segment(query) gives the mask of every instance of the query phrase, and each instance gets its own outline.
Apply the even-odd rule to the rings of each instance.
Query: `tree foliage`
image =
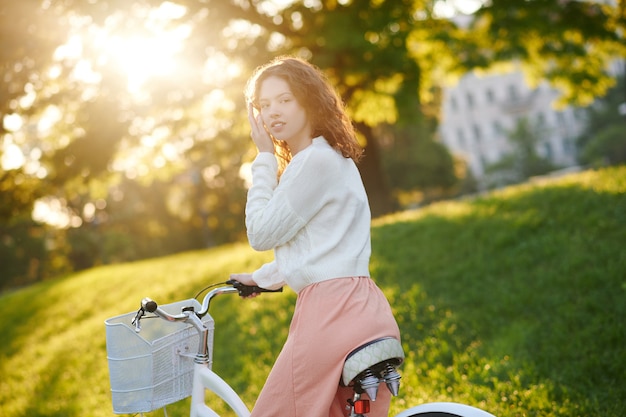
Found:
[[[562,91],[562,102],[588,106],[597,96],[603,96],[615,83],[614,74],[610,73],[608,64],[615,59],[626,58],[626,44],[624,37],[626,26],[626,6],[624,0],[619,0],[616,5],[610,5],[605,2],[570,0],[536,0],[520,2],[513,0],[492,0],[479,9],[471,18],[428,27],[420,32],[422,38],[435,45],[426,49],[427,53],[443,48],[453,52],[455,59],[446,58],[445,62],[451,71],[462,72],[474,68],[490,68],[496,63],[516,60],[525,64],[525,70],[531,80],[535,82],[547,80]]]
[[[587,127],[578,139],[578,146],[581,150],[580,159],[583,164],[602,165],[614,165],[626,163],[626,114],[620,113],[620,106],[624,107],[626,102],[626,71],[623,76],[619,78],[618,84],[610,90],[608,94],[588,109],[587,114]]]
[[[556,168],[547,158],[539,154],[538,149],[545,139],[538,128],[534,127],[527,118],[521,118],[518,122],[513,130],[509,132],[508,137],[510,145],[510,152],[505,155],[496,163],[489,165],[486,170],[488,176],[492,185],[502,186],[521,182],[531,177],[545,174]]]

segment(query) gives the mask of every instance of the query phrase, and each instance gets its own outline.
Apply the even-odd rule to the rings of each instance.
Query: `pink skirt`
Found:
[[[349,277],[330,280],[308,286],[299,293],[287,340],[272,369],[252,412],[252,417],[341,417],[346,415],[347,400],[352,398],[352,389],[339,386],[344,361],[350,352],[361,345],[377,338],[391,336],[400,339],[399,329],[385,296],[372,280],[366,277]],[[387,417],[391,395],[382,384],[375,402],[371,402],[369,417]]]

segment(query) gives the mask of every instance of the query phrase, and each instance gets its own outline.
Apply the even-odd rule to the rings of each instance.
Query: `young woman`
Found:
[[[250,274],[233,274],[232,278],[246,284],[275,289],[288,284],[297,294],[297,300],[287,340],[252,411],[252,417],[344,417],[347,399],[351,397],[351,389],[339,386],[344,360],[353,349],[369,341],[386,336],[401,337],[387,299],[369,276],[371,214],[367,198],[356,163],[362,152],[358,144],[352,125],[338,96],[319,70],[301,59],[283,57],[257,69],[246,88],[251,136],[259,151],[252,165],[252,182],[246,206],[246,225],[249,242],[255,250],[274,250],[275,260]],[[391,395],[385,389],[381,389],[369,415],[373,417],[387,417]]]

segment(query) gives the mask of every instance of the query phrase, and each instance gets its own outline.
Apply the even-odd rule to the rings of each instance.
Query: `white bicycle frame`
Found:
[[[196,363],[194,366],[194,371],[190,417],[218,417],[220,416],[205,404],[205,390],[207,389],[215,393],[223,400],[234,410],[238,417],[250,417],[250,412],[247,407],[238,395],[224,380],[205,365]]]
[[[219,397],[235,412],[238,417],[249,417],[251,413],[234,389],[217,374],[210,369],[207,338],[208,330],[199,317],[208,314],[209,303],[214,296],[226,293],[236,293],[237,289],[233,287],[223,287],[213,290],[204,298],[202,306],[198,315],[193,311],[188,311],[178,315],[172,315],[159,308],[152,300],[145,298],[142,302],[142,307],[133,321],[136,331],[140,330],[139,320],[143,317],[146,311],[152,313],[168,321],[182,321],[192,324],[200,333],[200,344],[198,352],[194,357],[193,382],[191,397],[190,417],[221,417],[205,403],[205,394],[208,389]],[[395,417],[418,417],[422,416],[435,417],[496,417],[491,414],[477,408],[463,404],[447,402],[426,403],[398,413]],[[358,417],[363,414],[351,414]],[[191,356],[188,352],[185,356]]]

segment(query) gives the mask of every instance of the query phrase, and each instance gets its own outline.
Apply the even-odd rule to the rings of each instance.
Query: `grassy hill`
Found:
[[[373,230],[373,255],[371,272],[392,303],[402,331],[407,358],[402,370],[401,396],[393,401],[393,412],[428,401],[459,401],[483,408],[498,416],[578,416],[619,417],[626,411],[626,179],[626,167],[580,173],[558,179],[513,187],[472,200],[442,203],[376,220]],[[144,295],[163,303],[193,297],[206,284],[227,280],[229,272],[250,271],[271,258],[271,253],[255,253],[242,243],[228,246],[128,264],[101,267],[0,296],[0,415],[8,417],[64,416],[113,416],[110,398],[104,327],[104,319],[135,310]],[[243,301],[234,296],[218,298],[210,311],[216,320],[215,369],[252,404],[285,337],[295,295],[288,291]],[[170,415],[184,415],[185,401],[168,408]]]

